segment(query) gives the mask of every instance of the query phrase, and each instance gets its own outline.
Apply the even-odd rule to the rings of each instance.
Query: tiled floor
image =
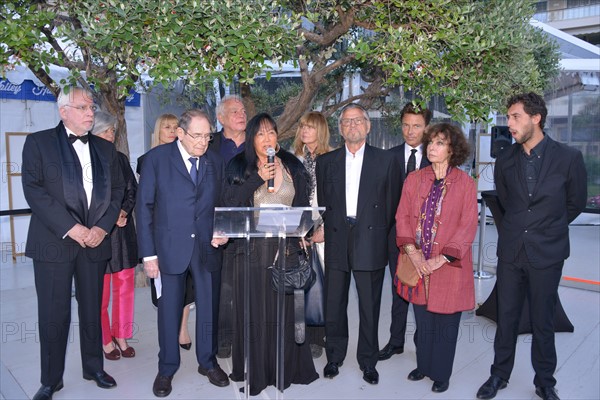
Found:
[[[339,376],[332,380],[322,378],[309,385],[293,385],[279,397],[295,399],[474,399],[478,387],[487,379],[493,356],[494,323],[471,312],[463,315],[454,368],[449,390],[442,394],[431,393],[431,381],[410,382],[405,377],[415,366],[415,352],[411,337],[407,337],[405,353],[376,365],[381,377],[378,386],[364,383],[355,356],[358,323],[356,293],[353,289],[349,308],[350,322],[350,345],[348,356]],[[37,317],[32,265],[30,260],[21,257],[14,264],[8,255],[3,254],[0,269],[0,315],[2,326],[2,339],[0,345],[0,391],[2,399],[29,399],[39,387],[39,349],[36,325]],[[136,358],[105,362],[105,369],[118,381],[118,388],[103,390],[82,379],[79,352],[77,329],[72,329],[64,378],[65,388],[55,395],[54,399],[154,399],[151,388],[157,369],[156,312],[151,304],[148,287],[136,289],[136,322],[134,339],[130,341],[137,353]],[[600,399],[600,329],[600,296],[597,285],[579,284],[587,289],[562,286],[559,291],[563,306],[575,328],[575,333],[557,333],[556,340],[558,355],[557,388],[562,399]],[[174,379],[170,399],[243,399],[238,389],[240,384],[219,388],[209,384],[206,378],[197,374],[195,356],[193,351],[182,351],[182,365]],[[579,226],[571,228],[572,254],[565,267],[565,275],[598,281],[600,253],[600,226]],[[533,372],[530,361],[530,335],[521,335],[519,339],[515,368],[509,386],[498,394],[497,399],[536,399],[533,384]],[[386,278],[380,322],[380,347],[387,343],[391,297],[389,277]],[[494,279],[476,281],[477,302],[484,302],[493,287]],[[488,226],[485,237],[486,248],[493,248],[496,228]],[[277,392],[271,386],[255,398],[266,399],[278,398]],[[327,359],[323,356],[314,361],[320,375]],[[485,266],[495,265],[492,252],[486,251]],[[219,361],[226,372],[230,371],[231,359],[224,359]],[[410,313],[408,334],[412,336],[414,324]],[[77,325],[76,302],[73,306],[73,326]]]

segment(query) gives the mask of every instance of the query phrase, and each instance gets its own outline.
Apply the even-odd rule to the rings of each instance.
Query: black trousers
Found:
[[[457,340],[460,324],[461,312],[450,314],[440,314],[427,311],[426,306],[413,304],[414,311],[417,328],[415,335],[415,339],[417,358],[417,369],[423,374],[433,380],[442,382],[449,381],[452,371],[456,348]]]
[[[351,271],[354,277],[358,296],[359,316],[359,333],[357,351],[357,358],[360,368],[373,367],[377,364],[379,348],[378,339],[378,327],[380,311],[382,289],[385,273],[385,268],[372,271],[360,271],[351,263],[354,246],[354,238],[353,229],[350,229],[348,236],[349,252],[348,256],[350,271],[343,271],[330,268],[325,268],[325,333],[326,339],[325,348],[328,361],[340,363],[346,358],[348,343],[348,317],[347,312],[349,288],[351,280]]]
[[[554,387],[556,383],[554,376],[557,362],[555,343],[554,321],[558,294],[558,288],[562,272],[564,261],[541,268],[534,268],[529,262],[525,252],[522,248],[515,263],[499,261],[497,271],[497,327],[494,345],[495,355],[494,362],[491,368],[491,373],[509,381],[514,364],[516,345],[518,334],[518,327],[525,298],[528,297],[533,336],[532,337],[531,360],[535,372],[534,385],[542,387]]]
[[[71,322],[71,303],[72,283],[74,278],[78,308],[80,345],[82,368],[85,373],[92,374],[103,370],[101,323],[100,314],[104,274],[106,267],[107,260],[92,260],[89,256],[89,251],[81,248],[73,262],[60,263],[33,261],[35,282],[38,304],[38,314],[40,338],[41,379],[41,385],[56,385],[62,378],[64,374],[66,350]]]
[[[219,306],[218,337],[218,348],[228,349],[231,348],[233,335],[233,292],[234,270],[234,259],[237,253],[243,253],[245,248],[243,240],[238,240],[234,239],[229,241],[226,245],[223,252],[223,260],[221,274],[221,282]]]

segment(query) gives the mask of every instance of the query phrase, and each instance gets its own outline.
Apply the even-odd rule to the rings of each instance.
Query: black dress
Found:
[[[273,263],[278,246],[278,238],[251,239],[250,288],[250,381],[250,395],[257,395],[268,386],[276,384],[277,302],[277,294],[271,287],[271,270],[267,268]],[[285,300],[285,327],[284,382],[285,389],[292,384],[308,384],[319,378],[315,369],[308,341],[299,346],[294,339],[294,319],[293,296],[289,294]],[[231,380],[242,381],[244,377],[244,334],[243,323],[244,297],[243,274],[245,262],[245,241],[236,239],[233,244],[236,250],[223,261],[233,263],[234,278],[233,283],[233,320],[232,367]],[[241,181],[231,178],[236,172],[235,162],[244,162],[244,153],[234,158],[228,167],[228,178],[229,184],[225,189],[224,201],[226,206],[253,206],[256,191],[265,183],[256,172]],[[286,178],[292,187],[293,201],[284,203],[295,206],[308,206],[308,176],[301,163],[292,155],[281,150],[278,154],[289,173]],[[299,238],[289,238],[287,246],[296,246]],[[281,199],[275,192],[275,197],[279,203]]]

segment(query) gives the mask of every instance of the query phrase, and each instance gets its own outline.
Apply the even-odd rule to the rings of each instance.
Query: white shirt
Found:
[[[190,157],[192,157],[185,149],[180,141],[179,140],[176,142],[181,155],[184,162],[186,166],[188,173],[190,173],[192,167],[192,163],[189,160]],[[197,170],[199,166],[199,157],[195,157],[197,160],[196,165]]]
[[[345,189],[346,199],[346,216],[355,218],[357,214],[357,206],[361,173],[364,156],[365,144],[363,144],[361,148],[354,154],[352,154],[345,145],[346,154],[345,169],[346,185]]]
[[[422,144],[416,147],[412,147],[409,145],[405,143],[404,150],[405,163],[404,168],[405,173],[407,169],[408,160],[411,154],[411,149],[416,149],[415,157],[416,161],[415,170],[419,170],[423,155],[423,148]]]
[[[77,155],[82,169],[83,185],[84,190],[86,194],[88,209],[91,203],[93,190],[93,171],[91,161],[90,151],[89,146],[89,141],[86,143],[84,143],[80,140],[76,140],[72,145]],[[75,133],[69,129],[65,127],[67,132],[67,136],[71,134],[75,135]]]

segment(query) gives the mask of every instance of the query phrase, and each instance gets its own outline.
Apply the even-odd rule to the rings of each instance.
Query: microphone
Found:
[[[267,163],[272,164],[270,163],[274,163],[275,154],[275,150],[271,147],[270,146],[267,150]],[[267,186],[268,188],[268,192],[273,194],[274,190],[274,178],[270,178],[269,177]]]

